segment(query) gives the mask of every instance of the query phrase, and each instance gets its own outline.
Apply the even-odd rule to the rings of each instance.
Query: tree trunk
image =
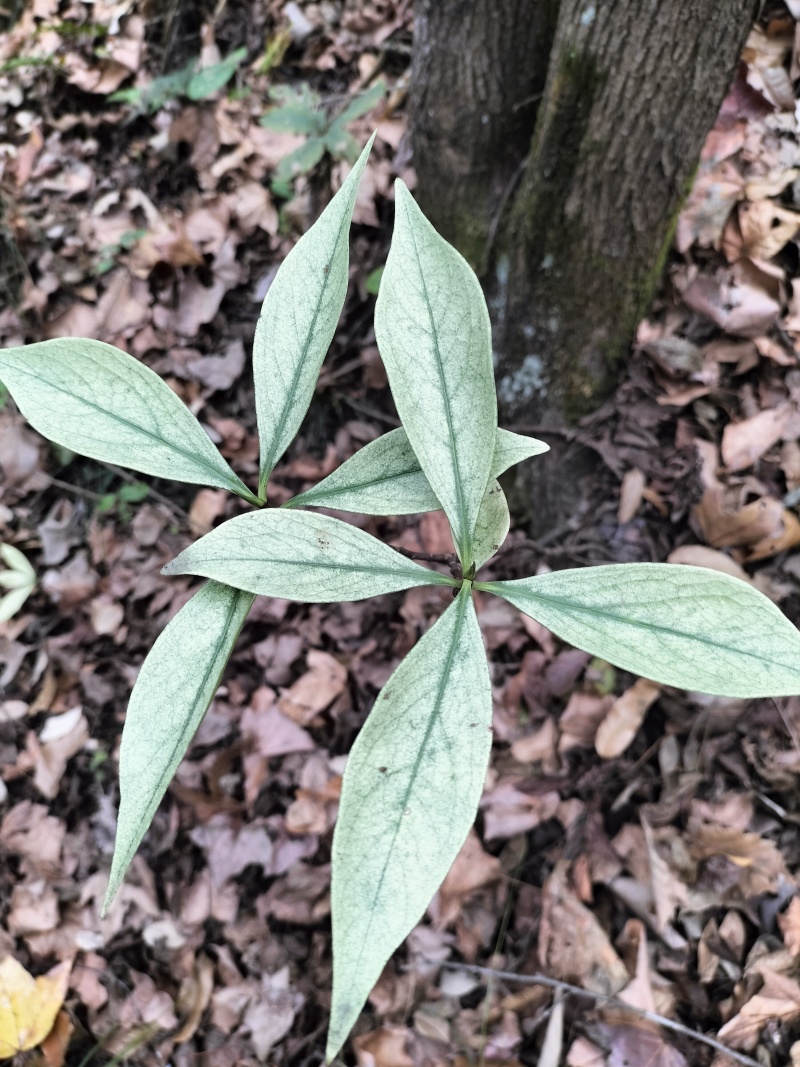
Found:
[[[483,268],[489,234],[497,217],[497,208],[529,147],[536,109],[545,86],[548,56],[555,31],[554,4],[548,0],[416,0],[411,104],[415,163],[420,179],[418,193],[420,205],[446,239],[456,246],[480,274]]]
[[[469,171],[455,170],[446,151],[429,152],[429,145],[445,141],[454,128],[453,107],[473,117],[482,112],[484,95],[471,92],[475,77],[460,80],[455,105],[440,78],[412,88],[418,103],[412,110],[420,201],[434,224],[459,244],[459,227],[452,223],[462,194],[469,205],[488,195],[491,210],[505,209],[488,257],[484,256],[484,282],[493,320],[499,402],[503,423],[536,423],[565,429],[601,404],[616,385],[638,321],[646,311],[662,270],[682,201],[690,185],[703,142],[731,80],[754,14],[754,0],[683,0],[678,4],[647,0],[560,0],[546,79],[526,163],[516,190],[504,205],[480,169],[475,176],[472,198],[463,191],[471,184]],[[426,51],[428,68],[437,47],[448,64],[454,36],[444,10],[472,26],[489,27],[505,5],[489,0],[437,0],[418,9],[415,48]],[[562,520],[575,504],[568,494],[581,467],[554,454],[534,467],[535,527],[539,532]],[[508,61],[494,53],[495,76],[517,85],[516,54]],[[539,48],[533,38],[543,23],[526,20],[521,34],[534,56]],[[450,188],[449,202],[442,207],[429,189]],[[513,35],[513,26],[495,30],[494,42]],[[456,159],[466,160],[472,148],[458,145]],[[509,94],[494,84],[493,99],[509,99]],[[426,68],[418,60],[413,73],[422,78]],[[513,173],[513,160],[504,163],[504,174]],[[472,37],[473,50],[482,53],[479,41]],[[424,131],[419,119],[424,102]]]

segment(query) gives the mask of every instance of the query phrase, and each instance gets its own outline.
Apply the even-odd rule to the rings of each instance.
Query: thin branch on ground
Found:
[[[726,1056],[745,1067],[762,1067],[758,1062],[745,1054],[730,1048],[714,1038],[694,1030],[677,1021],[627,1003],[618,997],[589,990],[576,985],[541,974],[524,975],[465,963],[436,961],[423,957],[426,962],[437,964],[445,969],[457,971],[467,971],[494,980],[501,980],[526,985],[538,985],[568,994],[587,998],[622,1011],[631,1013],[642,1019],[705,1045]]]
[[[148,495],[170,509],[174,515],[186,523],[190,521],[188,513],[168,497],[158,491],[150,483],[146,483],[148,490]],[[111,463],[100,461],[107,469],[129,484],[134,484],[140,480],[132,473]]]
[[[53,477],[50,477],[49,485],[94,502],[98,502],[103,499],[102,494],[80,487]]]

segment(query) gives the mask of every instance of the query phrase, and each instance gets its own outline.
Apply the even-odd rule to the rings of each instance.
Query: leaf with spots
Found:
[[[422,585],[458,585],[454,579],[420,566],[370,535],[339,519],[307,512],[272,509],[241,515],[226,522],[189,547],[164,568],[163,573],[201,575],[253,593],[307,602],[351,601]]]
[[[333,843],[332,900],[334,969],[333,994],[327,1052],[328,1062],[336,1055],[390,956],[420,919],[463,844],[474,821],[483,786],[491,745],[492,697],[485,651],[467,582],[455,601],[415,646],[388,681],[353,746],[344,775],[340,808]]]

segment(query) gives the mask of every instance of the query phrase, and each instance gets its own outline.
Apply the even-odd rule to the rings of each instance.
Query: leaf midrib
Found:
[[[185,724],[170,754],[168,764],[171,765],[176,753],[182,745],[200,698],[214,670],[220,651],[224,647],[230,626],[242,598],[249,597],[252,603],[254,595],[244,590],[235,590],[236,595],[232,598],[220,636],[214,647],[199,685],[196,690]],[[133,843],[125,852],[120,869],[124,872],[130,864],[146,828],[142,831],[142,826],[147,820],[149,805],[143,812],[136,825],[135,833],[131,839]],[[220,677],[228,662],[227,658],[218,673]],[[162,798],[169,785],[169,779],[162,792]],[[160,778],[158,788],[160,789],[163,778]],[[173,775],[169,775],[170,781]]]
[[[330,269],[323,277],[323,281],[306,336],[301,348],[301,356],[297,361],[292,376],[290,388],[274,433],[270,450],[265,454],[264,465],[259,486],[259,496],[265,492],[268,479],[278,458],[279,443],[286,426],[297,388],[314,332],[324,296],[334,279]],[[344,227],[339,224],[328,264],[332,266],[338,249]]]
[[[424,753],[440,711],[455,652],[460,640],[469,592],[465,592],[462,585],[462,591],[459,595],[458,611],[451,641],[438,683],[434,703],[417,756],[413,764],[408,785],[404,794],[391,843],[387,852],[387,856],[372,898],[373,902],[377,900],[382,888],[402,822],[402,814],[406,809],[422,763]],[[374,910],[371,910],[356,969],[358,969],[364,954],[364,947],[369,939],[372,926]]]
[[[187,451],[180,446],[119,415],[111,412],[90,400],[66,389],[51,380],[34,373],[29,368],[17,366],[15,370],[46,385],[58,392],[83,404],[109,418],[155,441],[165,445],[193,463],[214,474],[217,479],[224,476],[229,485],[239,488],[247,489],[232,470],[228,473],[213,466],[201,456]],[[190,417],[195,418],[187,408],[186,410]],[[204,433],[198,422],[198,429]],[[221,456],[220,460],[225,463]]]
[[[460,584],[456,580],[434,571],[430,571],[422,567],[393,569],[389,567],[381,567],[362,564],[345,564],[314,561],[302,561],[261,557],[248,558],[231,556],[219,557],[205,557],[196,561],[189,566],[202,566],[215,563],[270,564],[276,564],[286,567],[293,567],[303,570],[308,568],[332,571],[374,574],[396,577],[411,577],[418,584],[443,584],[451,587]],[[167,564],[161,573],[172,575],[195,573],[192,571],[169,570],[171,564]]]
[[[613,622],[646,629],[656,633],[661,633],[706,645],[713,648],[746,656],[773,667],[780,667],[784,669],[786,665],[745,649],[735,649],[731,646],[658,624],[637,621],[618,615],[560,599],[524,590],[513,590],[511,595],[552,605],[564,612],[576,614],[581,613],[590,615]],[[509,599],[499,588],[503,583],[476,583],[476,588],[488,591]]]
[[[425,274],[421,268],[419,251],[408,207],[404,204],[403,208],[413,245],[424,300],[430,325],[437,373],[444,405],[448,431],[448,439],[453,462],[460,530],[459,547],[465,569],[471,562],[467,557],[467,542],[473,532],[468,527],[465,498],[461,476],[459,457],[455,444],[455,438],[450,398],[446,385],[438,335],[430,301]]]

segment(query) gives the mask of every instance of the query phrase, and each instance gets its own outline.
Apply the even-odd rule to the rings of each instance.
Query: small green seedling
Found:
[[[253,363],[260,448],[260,477],[257,493],[243,484],[178,397],[149,368],[117,349],[90,339],[58,339],[0,352],[0,376],[34,428],[77,452],[152,475],[230,489],[255,507],[196,541],[163,569],[167,574],[204,576],[208,580],[168,624],[142,665],[130,699],[120,750],[120,803],[117,836],[105,906],[109,905],[214,694],[255,595],[315,602],[350,601],[427,584],[453,589],[453,601],[396,669],[376,701],[348,757],[332,850],[333,991],[327,1057],[336,1056],[387,960],[421,918],[465,840],[478,808],[491,747],[492,699],[486,656],[473,602],[473,589],[500,596],[571,644],[615,666],[669,686],[739,698],[800,694],[800,634],[776,607],[749,584],[720,573],[689,566],[650,563],[600,566],[508,581],[479,581],[475,575],[504,541],[510,513],[497,477],[512,464],[547,451],[547,445],[498,428],[489,318],[479,283],[465,260],[434,231],[401,181],[396,184],[396,226],[376,305],[376,335],[402,426],[367,445],[320,484],[279,507],[266,507],[267,479],[300,427],[344,303],[348,280],[348,230],[369,144],[327,209],[287,256],[266,296],[255,334]],[[383,516],[443,509],[450,523],[463,578],[425,568],[347,522],[308,510],[318,506]]]
[[[97,276],[101,276],[109,271],[116,265],[117,257],[124,252],[129,251],[147,234],[147,230],[141,229],[125,231],[114,244],[103,245],[100,249],[98,259],[92,272]]]
[[[0,599],[0,622],[5,622],[12,618],[21,608],[36,586],[36,574],[28,559],[14,546],[0,542],[0,557],[6,569],[0,571],[0,589],[6,590]]]
[[[154,114],[167,103],[182,96],[194,101],[207,99],[227,84],[247,57],[247,48],[239,48],[217,63],[198,70],[198,59],[193,59],[181,70],[155,79],[144,87],[136,86],[114,92],[107,98],[112,102],[121,102],[133,105],[137,113]]]
[[[115,512],[124,523],[131,520],[133,513],[130,505],[140,502],[146,498],[150,490],[146,483],[135,481],[122,486],[117,490],[103,494],[98,501],[96,507],[97,512],[104,514]]]
[[[386,83],[380,78],[364,93],[356,96],[341,110],[333,116],[327,115],[322,106],[322,98],[305,84],[296,90],[288,86],[273,88],[272,97],[278,104],[259,120],[263,126],[274,131],[297,134],[306,137],[305,143],[283,158],[274,172],[272,189],[280,195],[290,197],[292,180],[313,170],[327,152],[335,159],[353,162],[359,157],[360,146],[346,128],[348,124],[372,110],[386,94]]]

